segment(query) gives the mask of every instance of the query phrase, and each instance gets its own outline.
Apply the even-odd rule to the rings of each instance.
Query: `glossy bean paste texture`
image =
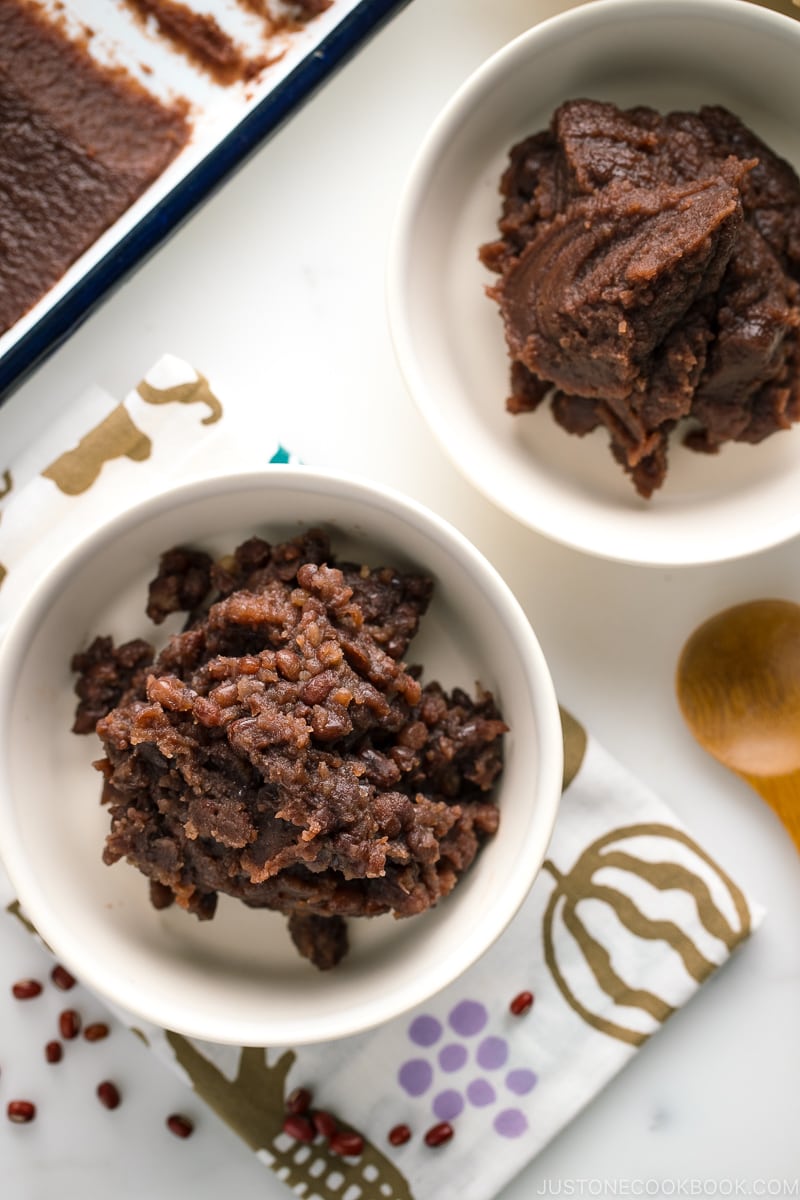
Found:
[[[728,440],[756,443],[800,419],[800,180],[791,165],[774,153],[732,113],[719,106],[663,115],[645,106],[624,111],[609,103],[578,99],[558,107],[549,127],[513,146],[501,184],[500,238],[480,248],[481,261],[500,277],[487,291],[500,307],[511,364],[511,393],[506,406],[514,414],[530,412],[549,396],[554,417],[568,432],[582,435],[602,426],[608,431],[612,454],[646,499],[666,480],[670,432],[682,421],[684,441],[691,449],[713,454]]]
[[[405,665],[405,655],[431,599],[433,584],[428,576],[335,561],[326,534],[314,529],[289,542],[272,546],[256,536],[216,563],[204,552],[177,547],[162,556],[158,575],[150,585],[147,612],[157,624],[174,611],[189,611],[185,629],[171,637],[158,655],[143,639],[118,646],[103,636],[73,657],[79,700],[74,730],[99,733],[105,755],[98,763],[111,824],[103,856],[110,865],[124,858],[149,877],[151,900],[158,909],[176,902],[200,918],[213,917],[219,892],[286,915],[296,948],[322,970],[336,965],[348,950],[346,918],[391,913],[400,918],[424,912],[450,892],[499,822],[492,789],[501,771],[504,723],[491,695],[479,689],[474,699],[458,687],[448,694],[437,682],[422,683],[422,668]]]

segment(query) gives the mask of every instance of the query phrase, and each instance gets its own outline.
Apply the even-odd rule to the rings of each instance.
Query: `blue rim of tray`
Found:
[[[94,308],[186,220],[293,112],[387,20],[411,0],[362,0],[227,136],[102,258],[25,334],[0,358],[0,403],[91,314]]]

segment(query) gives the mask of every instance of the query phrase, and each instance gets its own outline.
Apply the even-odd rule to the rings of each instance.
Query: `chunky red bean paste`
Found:
[[[115,648],[111,638],[98,638],[73,660],[79,698],[75,732],[97,731],[106,756],[95,764],[103,777],[102,799],[111,818],[103,859],[110,865],[124,858],[149,877],[152,903],[159,909],[175,902],[201,919],[213,917],[219,892],[288,915],[290,936],[301,953],[322,969],[336,965],[347,951],[346,917],[420,914],[450,892],[499,821],[491,790],[502,768],[503,721],[491,695],[479,689],[476,698],[421,679],[421,668],[405,665],[404,656],[433,595],[430,577],[334,560],[327,535],[314,529],[280,546],[253,537],[219,562],[196,550],[177,548],[165,554],[149,590],[148,614],[157,624],[174,611],[189,610],[186,626],[158,652],[141,639]]]
[[[554,417],[568,432],[581,435],[605,425],[613,454],[644,498],[665,482],[669,433],[686,417],[684,442],[695,451],[714,452],[728,440],[755,443],[800,419],[800,181],[794,169],[722,106],[662,115],[644,106],[623,112],[612,104],[580,99],[567,102],[556,111],[549,127],[514,146],[500,185],[503,200],[499,239],[480,248],[480,258],[500,279],[488,292],[500,305],[511,364],[511,394],[506,406],[513,413],[531,412],[549,394]]]

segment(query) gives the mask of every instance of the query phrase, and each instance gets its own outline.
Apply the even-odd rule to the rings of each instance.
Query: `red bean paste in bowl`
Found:
[[[500,239],[480,247],[480,260],[500,278],[487,292],[500,306],[511,363],[511,393],[506,406],[514,414],[532,411],[549,395],[554,418],[570,433],[583,435],[603,425],[608,431],[612,453],[646,499],[666,480],[669,433],[687,417],[683,440],[691,449],[713,454],[727,441],[756,443],[800,419],[800,181],[792,166],[773,152],[734,115],[720,106],[663,115],[645,106],[623,111],[612,104],[580,99],[559,106],[548,127],[513,146],[501,184]]]
[[[327,534],[312,530],[278,546],[254,536],[218,562],[200,550],[177,547],[162,556],[157,577],[150,583],[147,615],[157,624],[176,611],[189,612],[184,630],[170,637],[159,653],[141,638],[116,647],[110,637],[98,637],[72,660],[79,700],[73,731],[98,734],[106,755],[94,764],[103,776],[102,801],[111,816],[103,861],[127,860],[149,878],[151,901],[159,910],[175,902],[201,919],[213,917],[219,892],[285,914],[297,950],[322,970],[336,965],[348,949],[346,918],[392,913],[400,918],[424,912],[449,893],[499,824],[492,789],[502,769],[504,723],[491,694],[477,687],[475,697],[421,679],[421,670],[403,660],[432,597],[433,581],[425,575],[335,561]]]

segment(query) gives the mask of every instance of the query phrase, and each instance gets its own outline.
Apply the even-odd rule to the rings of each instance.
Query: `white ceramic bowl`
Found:
[[[610,453],[604,429],[581,439],[564,433],[544,403],[535,413],[514,417],[504,411],[509,366],[498,305],[485,296],[485,286],[496,279],[477,261],[478,246],[496,238],[500,201],[498,185],[511,145],[548,124],[555,107],[576,96],[612,101],[624,107],[642,103],[664,111],[722,103],[735,113],[774,149],[800,169],[800,22],[742,0],[596,0],[540,23],[497,53],[471,76],[437,118],[418,154],[399,208],[389,257],[388,300],[393,341],[408,387],[441,444],[464,474],[495,503],[530,527],[578,549],[631,563],[680,565],[732,559],[784,541],[800,531],[800,427],[771,437],[758,446],[727,444],[716,457],[694,453],[673,439],[667,482],[649,502],[639,498]]]
[[[291,1045],[344,1036],[383,1022],[433,994],[464,971],[501,933],[524,899],[544,857],[560,796],[562,753],[559,713],[547,666],[526,616],[498,574],[462,535],[423,507],[388,490],[331,472],[277,465],[260,473],[189,484],[143,504],[94,533],[50,573],[7,634],[0,656],[0,851],[25,911],[60,959],[91,987],[126,1010],[169,1029],[214,1041],[248,1045]],[[90,764],[100,753],[99,740],[69,732],[75,703],[69,657],[97,635],[158,637],[144,613],[147,585],[162,550],[182,542],[224,552],[254,532],[274,539],[314,525],[330,530],[337,554],[353,553],[366,562],[423,568],[435,577],[435,595],[409,656],[424,665],[424,677],[471,690],[476,680],[494,691],[509,726],[505,767],[497,792],[502,824],[458,886],[435,910],[414,919],[350,920],[351,952],[335,970],[320,973],[295,952],[282,917],[221,896],[215,919],[202,923],[175,907],[158,913],[150,906],[146,879],[124,861],[108,868],[100,860],[109,818],[99,804],[99,777]]]

